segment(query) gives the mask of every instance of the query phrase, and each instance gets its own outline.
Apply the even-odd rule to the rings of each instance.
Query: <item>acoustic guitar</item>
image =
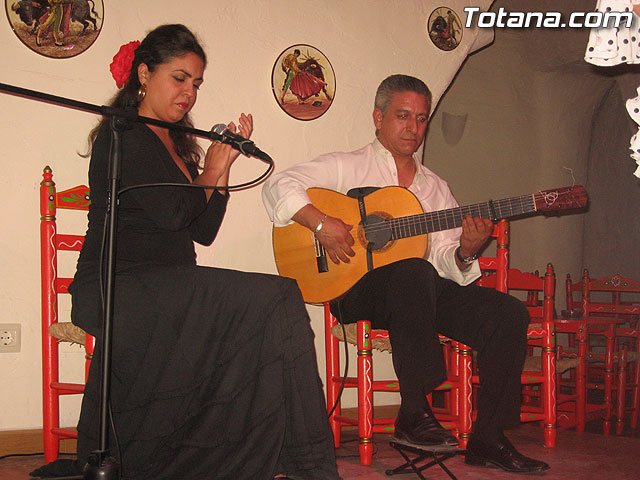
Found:
[[[565,209],[581,208],[587,205],[587,195],[584,187],[576,185],[484,203],[425,213],[416,197],[408,190],[402,187],[367,188],[354,189],[345,195],[324,188],[309,188],[307,192],[313,205],[328,215],[342,219],[345,223],[355,225],[352,231],[355,241],[353,248],[356,254],[349,263],[334,264],[310,230],[296,223],[273,229],[273,244],[276,263],[280,275],[296,279],[306,303],[319,303],[336,299],[345,293],[369,270],[403,259],[415,257],[422,258],[427,251],[428,233],[460,227],[465,216],[488,218],[495,221],[535,213],[547,213]]]

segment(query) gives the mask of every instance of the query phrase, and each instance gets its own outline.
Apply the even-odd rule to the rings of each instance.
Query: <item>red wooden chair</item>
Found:
[[[521,418],[522,422],[541,421],[544,427],[545,446],[554,448],[556,439],[557,407],[558,402],[577,401],[575,397],[559,398],[557,390],[557,372],[576,367],[578,362],[570,359],[564,361],[559,366],[556,357],[554,324],[555,276],[552,266],[548,264],[543,277],[513,269],[509,270],[508,283],[509,293],[521,292],[528,297],[525,302],[531,318],[527,334],[528,344],[534,348],[534,354],[526,357],[521,380],[524,386],[538,385],[538,399],[534,397],[529,389],[524,390]],[[539,295],[543,297],[540,302]]]
[[[583,281],[574,282],[571,275],[567,273],[565,284],[565,296],[566,308],[561,311],[561,318],[556,319],[556,330],[558,334],[567,334],[567,349],[559,348],[559,358],[578,358],[580,363],[577,369],[571,371],[568,379],[559,378],[559,386],[561,390],[573,392],[580,400],[572,407],[569,403],[558,410],[558,427],[575,427],[577,432],[584,432],[587,422],[600,418],[606,417],[606,404],[589,403],[587,396],[586,389],[588,347],[589,340],[592,334],[603,334],[607,329],[606,324],[592,324],[583,322],[582,298],[583,288]]]
[[[387,331],[371,329],[371,321],[361,320],[354,324],[345,325],[347,342],[357,344],[357,375],[345,378],[340,370],[339,353],[339,341],[344,338],[342,327],[331,313],[329,303],[324,303],[325,319],[326,385],[327,393],[327,409],[337,406],[329,419],[336,447],[340,446],[340,430],[343,425],[358,426],[360,464],[371,465],[374,447],[372,439],[374,433],[393,433],[395,418],[373,418],[373,392],[399,392],[399,385],[397,379],[383,380],[374,380],[372,350],[392,351]],[[445,428],[450,429],[456,434],[463,449],[471,433],[471,349],[461,344],[441,337],[448,375],[447,380],[436,390],[451,392],[452,396],[444,409],[432,408],[438,419]],[[358,418],[353,418],[342,415],[339,397],[343,382],[345,388],[357,388]]]
[[[507,294],[507,280],[509,265],[509,248],[510,236],[509,223],[505,220],[500,220],[497,224],[492,235],[496,240],[496,253],[495,257],[483,256],[479,258],[479,262],[482,273],[482,277],[476,281],[476,285],[492,288]]]
[[[61,395],[82,394],[84,390],[84,384],[59,382],[59,355],[58,346],[60,340],[85,344],[85,382],[93,349],[93,338],[68,322],[59,322],[58,313],[58,295],[68,293],[68,287],[73,279],[58,276],[58,251],[80,251],[84,240],[84,235],[58,234],[56,214],[58,209],[70,209],[87,211],[90,203],[89,188],[83,185],[60,192],[56,191],[51,169],[48,165],[44,170],[40,190],[41,233],[40,237],[41,249],[42,336],[43,386],[43,428],[45,460],[48,463],[58,458],[61,439],[78,438],[75,429],[61,428],[59,400]]]
[[[542,353],[538,356],[528,354],[521,380],[525,389],[525,399],[538,398],[538,404],[526,403],[522,406],[521,422],[542,421],[545,427],[545,446],[550,447],[555,446],[556,428],[557,383],[556,379],[557,369],[553,328],[555,289],[555,275],[550,264],[544,278],[534,274],[525,274],[516,269],[509,269],[509,223],[503,220],[497,224],[494,234],[497,239],[496,257],[481,258],[479,262],[484,275],[476,282],[480,286],[496,289],[504,293],[514,293],[520,290],[524,297],[523,301],[527,307],[532,321],[528,331],[529,347],[539,347]],[[577,366],[578,360],[568,359],[562,362],[561,371]],[[576,397],[562,397],[561,402],[576,401]],[[479,377],[475,374],[472,378],[474,385],[479,385]],[[530,391],[532,386],[538,386],[538,393]],[[543,293],[543,299],[538,298]]]
[[[582,302],[581,298],[582,290],[582,282],[574,282],[568,272],[565,281],[565,300],[566,308],[560,312],[563,319],[579,318],[582,317]],[[570,388],[583,380],[578,380],[576,374],[583,371],[581,366],[580,368],[571,370],[568,380],[559,379],[561,385],[569,385]],[[576,329],[571,331],[572,334],[567,337],[569,352],[578,350],[576,343],[582,332]],[[578,432],[584,431],[584,421],[582,417],[576,426]],[[559,425],[569,418],[564,414],[559,411],[558,416]],[[557,324],[555,328],[571,326],[566,321],[563,325]],[[569,422],[574,425],[577,419]]]
[[[565,287],[566,309],[562,311],[562,316],[567,318],[578,317],[582,317],[582,281],[578,282],[573,281],[570,274],[568,272],[565,281]]]
[[[612,415],[616,412],[616,433],[623,434],[625,412],[631,412],[630,424],[632,429],[637,429],[640,406],[640,343],[638,339],[638,320],[640,316],[640,282],[617,275],[599,278],[591,278],[586,268],[583,273],[582,284],[583,288],[581,306],[585,318],[612,317],[620,320],[613,331],[613,336],[608,331],[605,335],[606,345],[604,354],[589,347],[589,361],[604,364],[604,379],[591,378],[592,371],[587,370],[587,389],[604,389],[604,397],[607,408],[604,424],[605,434],[609,433]],[[631,394],[630,406],[626,407],[628,390]]]
[[[559,395],[557,391],[557,375],[567,370],[577,368],[579,364],[578,358],[557,358],[554,335],[554,318],[555,276],[552,266],[548,263],[544,278],[536,273],[524,273],[517,269],[508,269],[507,280],[508,293],[520,297],[528,310],[531,318],[527,334],[529,347],[521,379],[523,386],[523,402],[521,410],[521,422],[541,421],[544,427],[545,447],[555,447],[557,416],[557,405],[579,401],[577,395]],[[493,275],[483,278],[483,286],[493,287],[497,284]],[[474,385],[479,383],[478,376],[473,376]]]
[[[614,315],[619,316],[626,316],[625,319],[630,322],[636,322],[640,316],[640,282],[617,275],[595,279],[590,277],[588,270],[584,269],[582,282],[583,292],[581,300],[581,304],[584,315],[589,316]],[[605,301],[595,298],[596,292],[602,292],[610,294],[611,301]]]
[[[330,311],[328,302],[324,305],[325,319],[325,341],[327,406],[329,410],[336,404],[336,408],[330,418],[336,448],[340,445],[340,430],[343,425],[357,425],[360,443],[359,447],[361,464],[367,465],[371,464],[373,449],[372,437],[374,433],[390,433],[394,431],[395,418],[373,418],[373,392],[399,392],[398,380],[373,380],[372,350],[391,351],[387,330],[372,330],[370,321],[364,320],[346,326],[347,341],[357,344],[358,353],[357,364],[357,376],[343,379],[343,374],[340,370],[339,353],[339,341],[344,338],[342,328]],[[444,406],[432,406],[433,411],[444,427],[452,430],[458,437],[461,449],[465,447],[471,432],[472,425],[471,412],[472,395],[471,388],[472,362],[472,352],[469,347],[441,336],[448,375],[447,381],[436,390],[445,391]],[[496,272],[497,277],[506,290],[506,273],[508,266],[508,247],[509,235],[508,222],[500,221],[492,234],[497,240],[495,257],[480,257],[481,268]],[[358,388],[358,418],[350,418],[342,415],[338,399],[343,381],[345,388]]]

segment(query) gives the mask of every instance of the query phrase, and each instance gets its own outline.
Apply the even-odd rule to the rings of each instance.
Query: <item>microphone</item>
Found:
[[[240,135],[236,134],[229,130],[225,124],[216,124],[211,130],[209,134],[211,139],[223,143],[231,145],[235,149],[246,155],[254,156],[263,160],[270,161],[270,157],[259,149],[251,140],[246,139]]]

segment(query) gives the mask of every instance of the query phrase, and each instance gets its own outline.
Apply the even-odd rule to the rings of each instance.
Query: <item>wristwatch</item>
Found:
[[[460,251],[460,246],[458,246],[455,251],[455,254],[457,258],[461,263],[466,264],[470,264],[478,258],[478,257],[477,253],[467,257],[462,258]]]

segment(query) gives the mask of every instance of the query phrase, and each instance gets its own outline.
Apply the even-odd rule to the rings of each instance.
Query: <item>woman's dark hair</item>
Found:
[[[161,25],[148,33],[136,50],[129,79],[122,89],[118,91],[109,105],[116,108],[138,107],[138,91],[141,86],[138,76],[138,68],[141,63],[146,64],[150,72],[154,71],[158,65],[164,64],[174,58],[190,53],[200,56],[206,68],[206,56],[194,34],[184,25],[177,24]],[[170,130],[170,136],[174,143],[176,153],[187,163],[198,165],[203,152],[193,136],[184,132]],[[99,125],[92,130],[89,136],[89,145],[92,146],[101,127],[109,119],[103,118]],[[193,125],[187,113],[178,124],[192,127]]]

